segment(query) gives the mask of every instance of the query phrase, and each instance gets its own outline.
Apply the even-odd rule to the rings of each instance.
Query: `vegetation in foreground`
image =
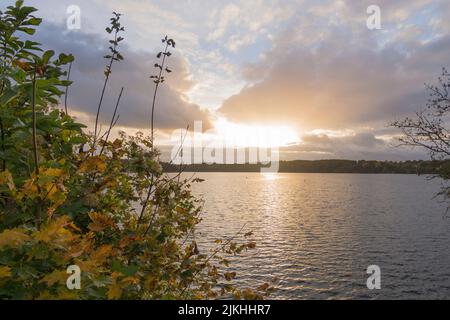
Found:
[[[237,298],[261,298],[268,288],[265,283],[255,290],[234,288],[232,281],[236,274],[229,269],[226,256],[235,255],[256,245],[244,240],[238,243],[231,238],[217,241],[210,252],[201,253],[192,235],[201,218],[201,202],[190,194],[190,184],[198,181],[181,179],[179,174],[171,178],[163,171],[158,158],[158,151],[153,145],[153,114],[157,89],[163,82],[163,63],[157,62],[157,75],[152,77],[156,84],[152,110],[151,138],[139,134],[130,137],[123,133],[113,141],[109,141],[109,133],[116,122],[120,96],[109,129],[101,134],[98,124],[104,95],[115,64],[124,59],[118,50],[124,29],[120,23],[120,14],[114,13],[107,31],[112,37],[101,97],[98,105],[95,133],[88,133],[83,130],[85,126],[72,118],[66,104],[64,111],[57,106],[71,84],[67,74],[75,57],[64,54],[56,55],[53,51],[42,51],[40,44],[23,38],[31,38],[42,21],[33,15],[35,8],[24,6],[22,1],[0,13],[0,244],[0,299],[207,299],[231,295]],[[81,270],[81,290],[70,290],[66,287],[67,267],[76,264]],[[169,49],[176,43],[166,37],[163,41],[167,49],[156,56],[161,61],[170,55]]]

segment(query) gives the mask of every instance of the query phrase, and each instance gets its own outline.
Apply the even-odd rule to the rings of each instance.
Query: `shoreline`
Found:
[[[331,159],[329,160],[304,160],[282,161],[278,162],[278,169],[273,172],[282,173],[315,173],[378,174],[404,174],[427,175],[436,175],[450,169],[450,161],[446,160],[418,160],[396,161],[355,160],[345,160]],[[246,164],[221,164],[215,163],[211,164],[203,163],[201,164],[183,164],[182,168],[184,172],[222,172],[226,173],[233,172],[260,172],[265,168],[270,166],[259,163],[255,164],[244,163]],[[179,172],[180,168],[180,164],[171,164],[163,161],[162,166],[165,172]]]

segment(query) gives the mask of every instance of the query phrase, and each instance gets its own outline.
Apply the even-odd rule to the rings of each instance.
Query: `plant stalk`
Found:
[[[39,173],[39,163],[37,141],[36,106],[37,85],[36,81],[37,65],[35,64],[32,81],[32,99],[31,103],[32,107],[32,131],[33,149],[33,153],[35,168],[35,172],[36,178],[38,181]],[[38,200],[38,204],[36,207],[36,212],[35,216],[37,229],[41,228],[40,227],[41,221],[41,206],[39,198]],[[37,186],[39,195],[40,193],[39,183]]]
[[[116,115],[120,102],[124,89],[124,87],[122,87],[118,98],[116,103],[113,115],[111,119],[110,125],[106,135],[105,140],[102,146],[100,153],[100,155],[102,154],[107,143],[109,138],[110,133],[114,125],[115,119],[116,119]]]
[[[154,148],[154,114],[156,99],[157,93],[161,79],[162,73],[164,69],[164,67],[167,51],[169,44],[167,43],[165,48],[164,55],[162,62],[161,67],[158,78],[158,82],[156,83],[152,102],[151,122],[151,142],[152,144],[151,149],[153,152]]]
[[[102,90],[99,103],[97,109],[95,125],[94,134],[94,147],[96,142],[98,130],[98,124],[101,107],[106,89],[109,79],[111,72],[112,67],[114,60],[116,54],[114,53],[118,45],[114,45],[113,49],[112,58],[111,56],[110,62],[107,69],[107,72]],[[118,33],[116,30],[115,37],[115,41],[117,41],[117,37]]]
[[[67,116],[68,114],[68,109],[67,104],[68,96],[69,86],[67,86],[65,92],[65,100],[64,98],[65,106],[65,112]],[[72,64],[72,62],[71,61],[69,66],[67,80],[68,82],[70,79]]]

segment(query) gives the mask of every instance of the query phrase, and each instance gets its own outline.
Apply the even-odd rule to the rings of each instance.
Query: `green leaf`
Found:
[[[25,41],[24,47],[25,49],[34,50],[42,50],[39,47],[41,44],[37,42],[26,40],[28,41]]]
[[[37,9],[33,7],[26,6],[21,8],[20,9],[20,15],[23,17],[25,17],[31,14],[32,13],[37,11]],[[23,1],[20,1],[20,8],[23,4]],[[16,6],[17,8],[17,4],[16,2]]]
[[[46,65],[54,55],[56,53],[52,50],[50,50],[46,51],[43,55],[42,60],[43,64],[45,64]]]
[[[6,105],[10,102],[19,95],[18,94],[15,90],[10,89],[0,96],[0,105]]]
[[[186,270],[182,272],[181,272],[180,276],[181,274],[181,278],[186,279],[191,278],[193,275],[193,271],[188,269],[189,270]]]
[[[36,30],[32,28],[23,27],[19,27],[21,28],[18,28],[18,30],[23,32],[29,35],[34,35]]]
[[[63,64],[67,64],[70,63],[74,61],[74,56],[71,54],[67,55],[63,53],[62,52],[59,56],[59,63],[65,65]]]
[[[111,267],[112,271],[120,272],[121,273],[127,276],[133,276],[139,270],[139,266],[135,265],[129,265],[131,266],[124,265],[119,261],[118,260],[114,260]]]
[[[23,25],[28,25],[37,26],[41,24],[42,20],[41,18],[40,18],[33,17],[29,19],[24,22]]]

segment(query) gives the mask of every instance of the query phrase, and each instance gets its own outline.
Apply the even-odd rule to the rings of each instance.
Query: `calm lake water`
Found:
[[[196,177],[205,178],[205,182],[194,185],[194,192],[205,200],[203,220],[198,229],[198,241],[211,241],[217,238],[232,236],[246,223],[245,231],[254,230],[253,240],[257,242],[257,248],[246,253],[234,261],[239,284],[253,286],[266,282],[275,286],[276,290],[272,297],[278,299],[439,299],[450,298],[450,219],[446,215],[446,205],[433,198],[441,186],[438,180],[429,181],[423,176],[408,175],[310,174],[287,173],[275,174],[245,173],[198,173]],[[381,269],[381,290],[368,290],[366,284],[367,277],[366,270],[369,265],[378,265]]]

